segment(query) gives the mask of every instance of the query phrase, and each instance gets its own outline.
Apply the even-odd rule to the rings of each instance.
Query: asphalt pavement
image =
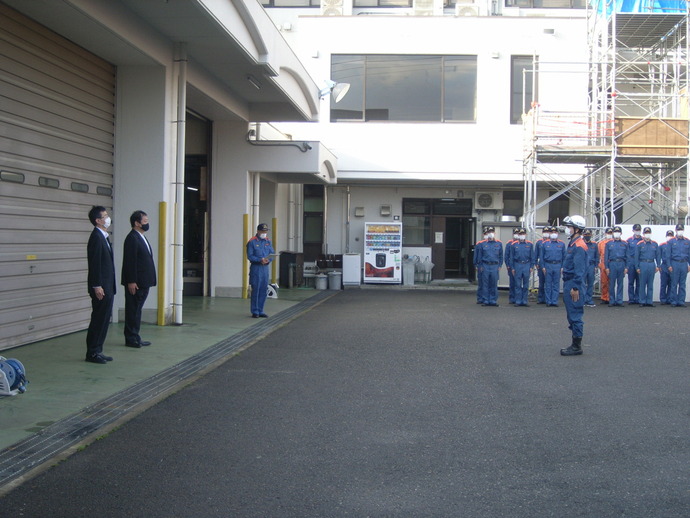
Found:
[[[570,343],[564,308],[513,308],[502,293],[499,308],[477,306],[472,291],[346,290],[303,313],[215,369],[0,499],[0,516],[15,517],[483,517],[690,517],[690,351],[686,308],[586,307],[584,356],[563,358],[558,350]]]

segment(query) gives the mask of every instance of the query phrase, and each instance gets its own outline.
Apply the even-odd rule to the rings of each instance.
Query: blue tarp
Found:
[[[615,13],[633,13],[648,14],[652,13],[659,14],[685,14],[688,8],[688,4],[686,0],[592,0],[591,5],[600,13],[605,11],[608,16],[615,9]]]

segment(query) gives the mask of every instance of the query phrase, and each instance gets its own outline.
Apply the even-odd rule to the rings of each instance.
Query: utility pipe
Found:
[[[175,60],[178,80],[177,101],[176,140],[176,164],[175,187],[175,224],[173,248],[174,254],[174,282],[173,318],[174,324],[179,325],[183,324],[183,253],[184,231],[184,185],[186,114],[186,86],[187,64],[187,49],[185,43],[179,41],[176,45],[176,52],[177,56]]]

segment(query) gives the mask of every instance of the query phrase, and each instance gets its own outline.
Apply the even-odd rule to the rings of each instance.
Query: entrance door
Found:
[[[432,261],[435,265],[432,271],[432,279],[437,280],[450,279],[469,278],[473,277],[472,257],[471,252],[475,231],[475,218],[452,216],[434,216],[432,224]]]

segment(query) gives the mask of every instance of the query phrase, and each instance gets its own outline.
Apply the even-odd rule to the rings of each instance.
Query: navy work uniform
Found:
[[[684,226],[680,224],[676,226],[676,237],[668,241],[668,245],[666,251],[667,262],[670,264],[671,282],[669,302],[674,307],[685,307],[686,289],[686,282],[690,261],[690,241],[683,236]]]
[[[623,306],[623,283],[627,269],[628,253],[628,244],[620,239],[620,235],[621,231],[620,227],[614,227],[614,239],[606,244],[604,262],[608,271],[609,283],[609,306]]]
[[[674,232],[671,230],[667,230],[666,235],[667,241],[659,245],[661,259],[660,272],[660,302],[662,305],[666,305],[670,304],[670,295],[671,275],[668,269],[669,265],[666,260],[666,248],[668,245],[668,240],[674,237]]]
[[[513,231],[513,239],[512,239],[506,243],[504,251],[504,261],[506,265],[509,278],[509,303],[515,303],[515,293],[516,285],[513,268],[509,266],[510,262],[510,255],[512,252],[512,245],[518,242],[518,236],[519,228],[514,228]]]
[[[538,285],[537,304],[545,304],[545,274],[543,270],[543,265],[541,265],[539,261],[540,257],[541,249],[544,243],[550,241],[550,227],[544,227],[543,232],[543,238],[537,241],[535,245],[535,258],[538,280]]]
[[[638,223],[633,226],[634,235],[630,237],[626,241],[628,244],[628,300],[629,304],[637,304],[641,301],[639,299],[640,289],[640,281],[636,266],[635,265],[635,255],[636,245],[644,239],[640,235],[641,227]]]
[[[475,246],[473,258],[473,263],[475,267],[477,282],[477,304],[483,304],[486,302],[484,290],[484,277],[481,266],[481,260],[483,245],[486,240],[486,228],[484,228],[483,234],[483,239],[477,242]]]
[[[639,276],[639,302],[641,306],[648,307],[653,307],[653,287],[655,274],[660,268],[661,259],[659,246],[657,242],[647,238],[647,236],[651,237],[651,227],[645,227],[644,232],[645,238],[637,243],[635,247],[635,268]]]
[[[248,241],[246,246],[247,258],[250,262],[249,282],[251,287],[251,312],[253,318],[264,317],[268,316],[264,313],[264,305],[267,297],[267,293],[269,277],[269,265],[273,258],[269,256],[275,253],[270,241],[267,237],[263,237],[268,230],[267,224],[260,224],[257,228],[257,234]]]
[[[552,226],[552,238],[548,241],[542,244],[539,261],[545,274],[545,301],[548,306],[557,306],[559,291],[562,265],[565,258],[566,247],[564,242],[554,237],[556,231]]]
[[[489,306],[498,306],[498,280],[500,267],[503,263],[503,246],[501,242],[493,238],[494,227],[489,227],[488,239],[482,244],[481,261],[481,267],[483,275],[485,301],[482,305]]]
[[[506,251],[506,266],[512,270],[515,280],[515,287],[514,302],[516,306],[528,306],[528,294],[531,271],[534,266],[534,247],[532,243],[526,239],[526,229],[520,229],[518,235],[518,239],[506,247],[511,249],[510,256]]]
[[[596,269],[599,262],[599,256],[598,243],[591,240],[591,231],[585,231],[583,238],[587,248],[587,266],[585,276],[585,297],[584,304],[591,307],[595,306],[593,299],[593,293]]]
[[[569,242],[563,264],[563,300],[566,310],[569,328],[572,332],[573,339],[582,339],[584,330],[583,314],[584,316],[584,305],[585,277],[588,261],[587,255],[588,247],[581,235],[575,235]],[[571,290],[578,291],[580,295],[577,301],[574,301],[571,294]]]

